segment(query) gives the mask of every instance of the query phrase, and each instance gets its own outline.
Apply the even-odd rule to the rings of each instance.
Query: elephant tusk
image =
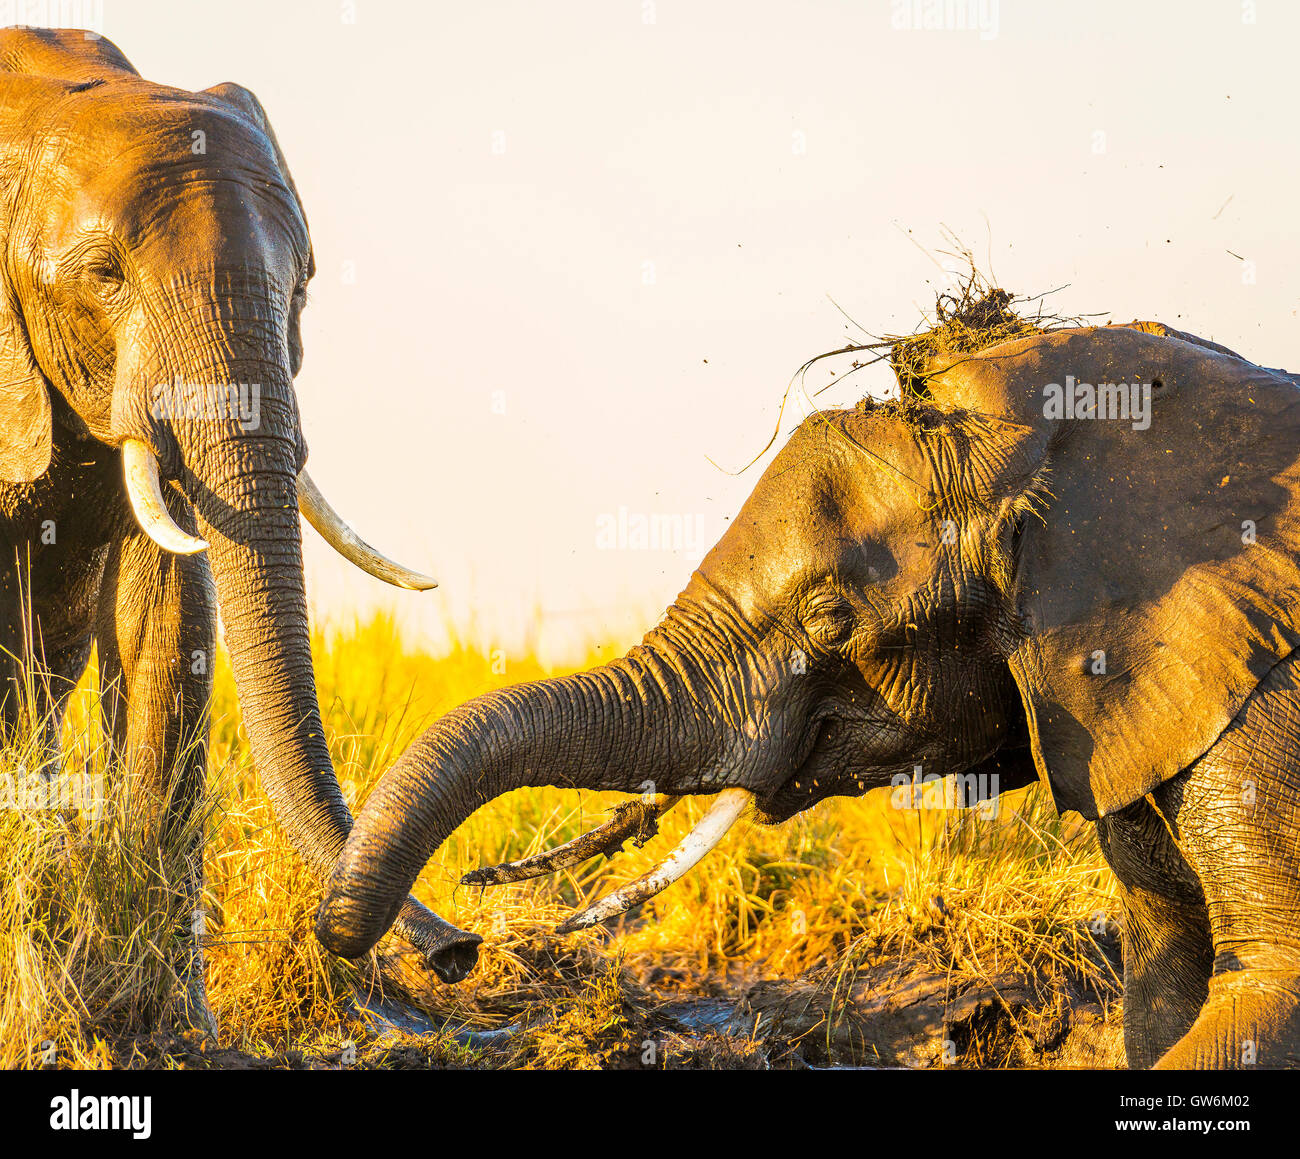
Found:
[[[150,447],[141,440],[127,438],[122,444],[125,484],[134,514],[142,530],[161,548],[174,554],[189,555],[208,549],[207,541],[183,531],[174,521],[166,505],[162,492],[157,459]]]
[[[662,891],[685,874],[716,846],[739,817],[753,795],[746,789],[732,788],[721,792],[709,810],[661,864],[643,876],[627,884],[568,919],[557,928],[556,933],[565,934],[592,926],[628,910]]]
[[[479,868],[464,875],[460,883],[470,886],[490,886],[516,882],[545,875],[568,868],[600,855],[613,855],[631,837],[639,847],[658,832],[657,819],[679,802],[681,797],[657,793],[648,800],[642,799],[617,805],[610,820],[562,845],[517,861]]]
[[[394,586],[421,591],[437,587],[436,581],[425,575],[405,568],[384,556],[360,538],[354,530],[336,513],[304,470],[298,475],[297,484],[300,510],[307,520],[335,550],[363,571]]]

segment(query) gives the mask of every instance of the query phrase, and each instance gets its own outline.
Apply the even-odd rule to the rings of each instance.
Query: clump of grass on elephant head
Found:
[[[937,294],[934,319],[928,327],[913,334],[890,338],[889,361],[899,383],[901,396],[923,398],[927,395],[926,382],[936,359],[945,355],[979,352],[1000,342],[1041,332],[1046,328],[1040,321],[1022,318],[1011,308],[1016,296],[1004,289],[985,286],[978,274],[973,273],[955,292]]]
[[[825,360],[848,354],[870,353],[866,360],[853,360],[849,374],[880,362],[888,362],[898,383],[900,401],[906,406],[928,397],[928,379],[953,356],[979,352],[1003,342],[1080,324],[1084,318],[1059,316],[1045,311],[1042,294],[1027,298],[999,287],[979,271],[968,251],[961,252],[969,267],[953,290],[936,292],[934,309],[911,334],[870,335],[872,342],[849,345],[814,356],[802,366],[796,376],[802,378],[811,367]],[[1035,303],[1032,313],[1017,306]]]

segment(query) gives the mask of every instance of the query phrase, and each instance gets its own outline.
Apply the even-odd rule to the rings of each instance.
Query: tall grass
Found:
[[[213,803],[208,799],[166,829],[167,802],[108,764],[95,713],[86,712],[93,695],[81,689],[74,700],[65,749],[52,757],[44,738],[48,722],[32,718],[0,751],[0,1057],[0,1066],[46,1065],[59,1061],[85,1066],[107,1064],[113,1056],[107,1042],[190,1019],[184,1005],[189,962],[186,935],[194,927],[193,860],[189,854],[209,826]]]
[[[384,959],[383,977],[398,980],[434,1016],[486,1028],[545,1008],[575,1010],[617,975],[652,995],[725,993],[757,980],[808,977],[834,989],[866,964],[894,958],[991,977],[1009,969],[1037,975],[1067,972],[1113,996],[1116,981],[1093,943],[1095,929],[1115,910],[1109,879],[1089,828],[1064,823],[1033,788],[1006,797],[998,819],[984,822],[971,813],[899,812],[885,793],[827,803],[777,829],[741,824],[695,873],[614,928],[557,940],[551,931],[569,907],[642,872],[697,820],[701,809],[690,801],[664,817],[659,838],[640,849],[554,877],[481,891],[456,884],[467,867],[517,857],[570,838],[600,819],[615,796],[539,789],[509,794],[476,813],[433,858],[416,887],[416,895],[453,922],[486,937],[480,967],[460,986],[444,987],[409,968],[396,945]],[[158,1059],[152,1043],[179,1022],[183,936],[195,921],[181,888],[186,866],[131,806],[130,785],[118,785],[98,820],[64,810],[0,809],[0,1066],[108,1066]],[[372,967],[342,963],[324,952],[311,932],[319,891],[274,821],[249,757],[227,666],[217,672],[208,797],[193,823],[207,829],[202,917],[209,999],[220,1026],[220,1050],[292,1061],[334,1058],[345,1042],[364,1034],[354,996],[376,982]],[[552,674],[530,656],[503,659],[458,636],[447,655],[434,657],[406,646],[391,620],[379,614],[367,622],[315,632],[313,644],[325,728],[345,795],[355,809],[396,756],[440,713],[492,687]],[[62,769],[107,774],[93,679],[87,677],[64,722]],[[0,754],[0,770],[13,774],[40,761],[38,728]],[[610,649],[591,649],[586,663],[606,661]],[[573,1052],[557,1047],[547,1056],[558,1065]],[[194,1052],[213,1050],[190,1036]]]

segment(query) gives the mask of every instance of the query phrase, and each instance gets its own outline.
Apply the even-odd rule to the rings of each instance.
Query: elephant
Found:
[[[359,813],[317,910],[317,937],[348,958],[366,953],[390,926],[425,862],[474,809],[517,787],[551,786],[645,794],[592,834],[526,862],[474,871],[465,882],[517,880],[612,849],[684,794],[713,795],[712,809],[661,866],[562,924],[563,932],[621,913],[681,876],[750,804],[759,823],[779,823],[829,797],[952,774],[973,797],[1044,782],[1057,808],[1093,821],[1123,902],[1124,1046],[1130,1067],[1292,1066],[1300,1061],[1300,379],[1154,321],[1123,326],[1051,326],[957,354],[940,349],[896,398],[810,414],[782,447],[735,518],[657,625],[622,658],[586,672],[491,691],[442,716],[378,781]]]
[[[3,720],[8,736],[31,711],[54,743],[66,701],[96,644],[105,724],[116,768],[130,768],[146,791],[138,796],[164,841],[177,841],[204,784],[212,667],[220,612],[252,756],[279,822],[314,875],[326,879],[353,823],[325,743],[311,661],[298,510],[347,558],[385,581],[417,591],[434,582],[379,555],[340,520],[309,478],[294,381],[303,360],[299,323],[315,261],[301,201],[265,112],[253,93],[232,83],[192,93],[145,81],[112,42],[78,30],[6,29],[0,32],[0,635]],[[432,969],[456,977],[458,949],[445,950],[446,924],[412,898],[398,923]],[[210,1024],[197,948],[184,966],[193,1013]],[[201,849],[181,852],[194,866],[190,889],[200,888]],[[38,703],[24,703],[24,682]]]

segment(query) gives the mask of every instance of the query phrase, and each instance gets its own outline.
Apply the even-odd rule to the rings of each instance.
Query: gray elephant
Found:
[[[353,822],[332,769],[313,686],[298,507],[342,554],[382,579],[416,590],[434,583],[375,554],[333,513],[302,470],[307,456],[292,382],[303,359],[298,324],[314,262],[304,212],[266,116],[253,94],[231,83],[194,94],[144,81],[112,43],[77,31],[0,30],[0,642],[5,660],[0,691],[7,732],[29,711],[55,736],[65,701],[97,642],[107,728],[117,757],[138,771],[161,824],[178,833],[204,782],[211,665],[220,610],[252,753],[278,817],[310,868],[322,878],[330,872]],[[456,961],[439,957],[444,923],[411,899],[399,919],[405,933],[447,977],[456,977]],[[191,989],[203,1014],[201,964],[190,962]],[[24,682],[38,702],[25,703]]]
[[[1124,896],[1125,1043],[1130,1066],[1223,1067],[1300,1063],[1300,396],[1296,379],[1152,322],[1123,327],[1060,329],[995,344],[976,354],[938,355],[901,401],[814,414],[800,426],[661,622],[626,657],[592,671],[491,692],[445,715],[386,773],[359,814],[318,913],[317,936],[344,956],[364,954],[393,922],[424,863],[475,808],[514,788],[549,785],[636,793],[647,780],[663,793],[557,854],[469,875],[472,881],[510,880],[611,847],[680,794],[717,794],[712,810],[661,867],[564,924],[570,929],[612,916],[666,885],[706,852],[751,798],[760,821],[780,822],[832,795],[854,795],[913,775],[963,774],[968,788],[1047,782],[1058,807],[1093,819]]]

